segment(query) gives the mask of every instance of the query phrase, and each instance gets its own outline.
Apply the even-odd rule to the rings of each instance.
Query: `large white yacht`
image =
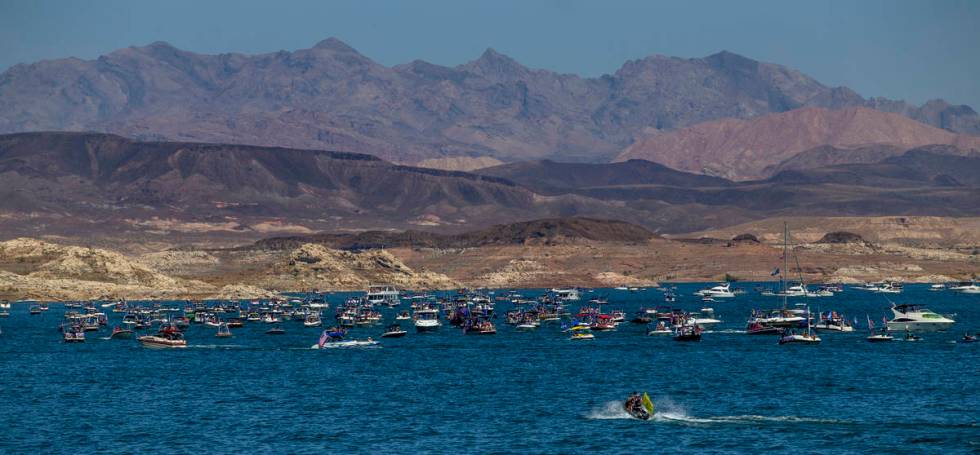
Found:
[[[389,306],[396,306],[400,304],[399,290],[391,285],[370,285],[366,295],[366,300],[373,304],[383,304]]]
[[[563,301],[576,301],[580,300],[580,294],[578,289],[574,288],[569,288],[565,289],[553,289],[551,290],[557,297]]]
[[[730,283],[723,283],[713,287],[699,290],[694,294],[702,297],[721,298],[731,298],[735,297],[735,293],[730,289]]]
[[[904,304],[891,307],[894,314],[894,318],[887,322],[888,329],[895,331],[940,331],[945,330],[954,324],[955,321],[925,308],[921,305],[911,304]]]

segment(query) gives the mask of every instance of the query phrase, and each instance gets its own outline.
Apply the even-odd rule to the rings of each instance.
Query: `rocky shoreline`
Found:
[[[610,287],[622,285],[649,286],[662,282],[720,281],[724,280],[769,281],[772,268],[779,262],[780,248],[745,236],[736,242],[694,242],[654,238],[646,242],[581,242],[553,245],[497,245],[474,248],[412,248],[376,249],[351,252],[309,242],[280,250],[229,249],[217,250],[176,249],[140,254],[126,254],[115,251],[23,238],[0,242],[0,299],[82,300],[97,299],[248,299],[272,297],[281,291],[359,291],[374,283],[389,283],[403,289],[505,288],[544,288],[565,286]],[[816,242],[800,244],[794,252],[801,257],[801,268],[790,270],[808,282],[862,283],[867,281],[942,282],[972,278],[980,268],[979,256],[960,251],[871,244],[863,241],[837,244]]]

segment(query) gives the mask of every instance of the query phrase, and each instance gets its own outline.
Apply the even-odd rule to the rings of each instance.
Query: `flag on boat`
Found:
[[[780,270],[777,266],[771,273],[770,275],[773,276],[775,276],[779,274],[780,272]]]
[[[319,340],[318,345],[322,348],[326,342],[328,338],[328,331],[324,330]]]

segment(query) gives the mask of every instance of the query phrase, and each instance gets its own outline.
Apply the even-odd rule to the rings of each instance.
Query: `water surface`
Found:
[[[89,332],[85,344],[62,344],[57,328],[64,308],[56,304],[44,315],[29,316],[25,307],[15,307],[10,317],[0,320],[0,424],[4,429],[0,452],[206,453],[462,453],[626,453],[684,451],[696,453],[769,452],[826,453],[977,453],[980,449],[979,345],[953,342],[965,332],[980,329],[980,297],[930,292],[915,284],[891,299],[899,303],[924,302],[937,313],[954,314],[957,323],[950,332],[925,334],[922,342],[867,343],[863,331],[852,334],[824,334],[820,346],[777,346],[775,337],[740,334],[751,308],[778,307],[778,299],[749,294],[710,304],[724,322],[698,343],[677,343],[666,337],[645,336],[643,326],[623,323],[617,331],[597,333],[594,342],[569,342],[557,325],[519,333],[499,320],[497,336],[468,336],[447,325],[439,332],[383,340],[380,349],[310,350],[320,330],[285,322],[286,336],[264,335],[265,325],[257,323],[233,331],[233,339],[214,338],[214,328],[194,325],[186,332],[190,347],[184,350],[147,350],[132,340],[105,340],[108,331]],[[863,322],[866,314],[879,321],[889,307],[883,296],[849,289],[837,297],[808,299],[814,310],[838,310]],[[618,403],[633,390],[649,392],[657,407],[657,417],[648,423],[626,418]],[[627,292],[604,289],[613,309],[634,310],[663,303],[660,291]],[[681,285],[675,307],[697,311],[703,304],[690,294],[699,285]],[[382,326],[352,329],[352,338],[379,337]],[[331,306],[343,301],[345,294],[332,294]],[[384,310],[388,322],[396,310]]]

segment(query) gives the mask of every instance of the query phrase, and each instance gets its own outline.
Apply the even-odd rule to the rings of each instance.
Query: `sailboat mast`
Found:
[[[784,221],[784,234],[783,269],[781,274],[780,272],[781,284],[781,292],[783,296],[783,309],[787,308],[787,290],[785,277],[788,270],[788,223]]]

